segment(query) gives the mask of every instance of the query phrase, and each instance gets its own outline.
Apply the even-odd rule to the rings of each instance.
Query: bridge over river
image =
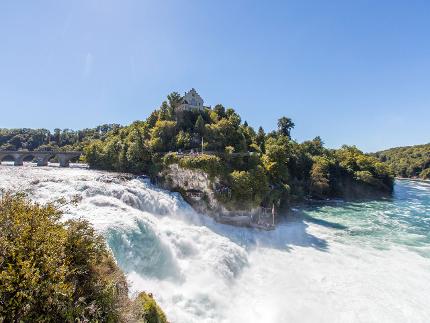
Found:
[[[0,164],[5,158],[13,159],[15,166],[22,166],[24,161],[29,159],[37,161],[37,166],[48,166],[48,161],[52,158],[57,158],[61,167],[68,167],[71,159],[79,157],[83,154],[79,151],[0,151]]]

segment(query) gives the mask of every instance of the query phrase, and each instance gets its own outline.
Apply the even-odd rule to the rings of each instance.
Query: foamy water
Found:
[[[70,199],[76,196],[81,200],[77,205],[68,207],[65,218],[86,218],[104,235],[120,266],[128,275],[132,294],[142,290],[152,291],[172,322],[417,322],[430,322],[430,202],[430,187],[428,183],[408,181],[396,182],[394,199],[378,202],[344,203],[340,202],[297,209],[273,231],[266,232],[217,224],[207,217],[196,213],[178,195],[156,188],[144,180],[130,179],[120,175],[77,168],[63,169],[51,167],[17,167],[1,165],[0,170],[0,188],[26,191],[36,201],[45,202],[64,197]]]

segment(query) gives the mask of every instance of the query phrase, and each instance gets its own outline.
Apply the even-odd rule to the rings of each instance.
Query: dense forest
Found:
[[[84,158],[92,168],[148,175],[156,179],[162,170],[174,162],[185,168],[201,169],[220,180],[230,194],[217,196],[227,207],[245,209],[259,206],[270,206],[274,204],[281,208],[291,202],[306,198],[349,197],[373,196],[378,193],[388,193],[392,191],[393,179],[388,167],[376,158],[365,154],[353,146],[344,146],[339,150],[326,149],[320,137],[300,143],[290,137],[295,125],[291,119],[283,117],[278,120],[277,129],[267,133],[260,127],[256,130],[243,121],[234,109],[225,107],[219,104],[212,108],[189,110],[178,109],[183,97],[174,91],[145,121],[137,121],[128,126],[107,125],[93,129],[86,129],[82,131],[56,130],[52,134],[45,130],[1,130],[0,135],[1,149],[53,149],[57,147],[62,149],[81,150],[85,152]]]
[[[122,322],[167,323],[166,317],[151,295],[141,292],[134,301],[129,299],[126,278],[115,262],[102,237],[98,235],[88,222],[81,220],[60,221],[62,210],[67,204],[63,201],[42,205],[32,202],[23,195],[4,192],[0,196],[0,322]]]
[[[43,151],[66,150],[82,150],[90,141],[99,139],[103,140],[106,136],[108,132],[120,127],[118,124],[106,124],[90,129],[86,129],[75,131],[68,129],[56,129],[52,132],[46,129],[31,129],[27,128],[7,129],[0,128],[0,150],[4,151],[7,150],[14,151],[18,150]]]
[[[428,144],[393,148],[378,152],[374,154],[379,160],[387,164],[391,168],[395,175],[399,177],[414,178],[430,179],[430,143]]]

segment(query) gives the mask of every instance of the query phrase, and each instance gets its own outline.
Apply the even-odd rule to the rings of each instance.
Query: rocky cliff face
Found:
[[[198,170],[185,169],[176,164],[172,164],[160,174],[163,179],[162,186],[167,189],[180,192],[187,201],[197,209],[202,211],[221,210],[222,207],[215,197],[215,188],[219,181],[217,178],[211,181],[205,172]]]
[[[198,211],[207,214],[215,219],[216,221],[232,225],[256,227],[264,229],[273,229],[272,214],[262,214],[260,207],[249,211],[235,210],[229,210],[225,207],[220,202],[216,197],[216,191],[219,190],[220,182],[218,178],[211,179],[206,173],[200,170],[190,169],[183,168],[176,164],[172,164],[161,172],[160,176],[162,180],[161,186],[168,190],[180,192],[184,199],[194,207]]]

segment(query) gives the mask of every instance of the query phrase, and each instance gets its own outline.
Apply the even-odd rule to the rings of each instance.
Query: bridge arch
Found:
[[[11,161],[15,162],[15,157],[11,154],[1,154],[0,157],[0,164],[5,161],[8,162],[6,161]]]
[[[22,160],[24,161],[22,162],[31,162],[37,157],[33,154],[28,154],[24,156],[23,156]]]
[[[21,154],[17,152],[11,152],[7,151],[9,152],[0,152],[0,160],[2,161],[5,159],[13,160],[15,166],[19,166],[23,165],[23,154]]]
[[[80,157],[82,153],[78,151],[67,152],[35,151],[0,151],[0,163],[5,159],[13,160],[15,166],[19,166],[23,165],[24,160],[30,159],[36,161],[38,166],[47,166],[50,159],[55,157],[59,161],[60,167],[68,167],[72,159]]]
[[[56,153],[56,156],[59,162],[61,168],[62,167],[68,167],[70,164],[71,159],[72,159],[78,156],[74,155],[65,153],[58,152],[60,153]]]

